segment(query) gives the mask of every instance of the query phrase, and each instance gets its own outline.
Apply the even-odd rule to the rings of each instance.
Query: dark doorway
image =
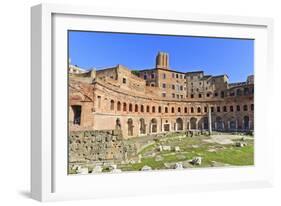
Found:
[[[79,105],[75,105],[71,106],[71,107],[73,111],[73,115],[74,113],[73,118],[73,124],[76,125],[80,125],[81,121],[81,106]]]

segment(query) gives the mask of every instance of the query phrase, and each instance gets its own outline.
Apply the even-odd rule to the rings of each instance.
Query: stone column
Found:
[[[228,129],[230,129],[230,121],[228,121]]]
[[[208,116],[209,130],[209,135],[213,134],[212,133],[212,125],[211,114],[211,110],[209,106],[208,111]]]
[[[235,127],[237,131],[238,128],[238,120],[235,121]]]

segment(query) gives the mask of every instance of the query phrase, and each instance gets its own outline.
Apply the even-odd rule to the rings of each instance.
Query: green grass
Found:
[[[158,152],[156,149],[159,143],[155,143],[146,147],[138,153],[143,155],[147,152],[154,152],[158,155],[162,155],[163,160],[159,161],[155,161],[155,157],[146,157],[142,158],[142,162],[140,163],[122,165],[120,168],[125,171],[132,171],[139,170],[145,165],[149,166],[153,169],[165,169],[164,163],[174,163],[189,160],[196,156],[202,157],[202,164],[195,167],[211,167],[213,162],[214,161],[219,163],[231,165],[235,166],[252,165],[254,164],[254,153],[253,140],[246,140],[247,146],[243,147],[236,147],[233,145],[222,145],[215,143],[209,143],[202,140],[209,138],[205,136],[198,136],[191,138],[187,137],[180,140],[176,135],[171,135],[161,140],[160,143],[163,145],[170,145],[173,149],[173,146],[180,146],[182,152],[172,152],[166,151]],[[217,150],[213,152],[207,151],[211,148]],[[197,145],[199,148],[193,148],[192,145]],[[181,155],[181,158],[178,157]]]

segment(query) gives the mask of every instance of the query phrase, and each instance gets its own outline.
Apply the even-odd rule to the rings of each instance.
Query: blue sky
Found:
[[[248,75],[253,74],[254,66],[254,40],[242,39],[212,38],[201,37],[181,36],[153,35],[133,34],[115,33],[75,31],[69,31],[69,56],[71,59],[71,63],[86,69],[97,68],[97,69],[121,64],[133,70],[149,69],[155,67],[155,59],[158,52],[161,51],[169,53],[170,68],[177,71],[186,72],[202,70],[207,74],[214,75],[227,74],[231,82],[245,81]]]

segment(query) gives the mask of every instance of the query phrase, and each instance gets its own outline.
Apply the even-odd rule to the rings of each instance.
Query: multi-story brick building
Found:
[[[70,130],[83,130],[87,129],[98,130],[121,128],[124,138],[143,135],[178,131],[197,130],[208,130],[210,124],[213,130],[224,131],[246,131],[253,130],[254,126],[254,83],[253,76],[249,76],[245,82],[233,83],[229,83],[228,76],[224,74],[217,76],[205,75],[203,71],[187,72],[185,73],[173,70],[169,66],[169,59],[167,53],[160,52],[157,56],[155,68],[138,71],[133,71],[121,65],[96,71],[94,70],[85,73],[77,74],[69,73],[69,118]]]

